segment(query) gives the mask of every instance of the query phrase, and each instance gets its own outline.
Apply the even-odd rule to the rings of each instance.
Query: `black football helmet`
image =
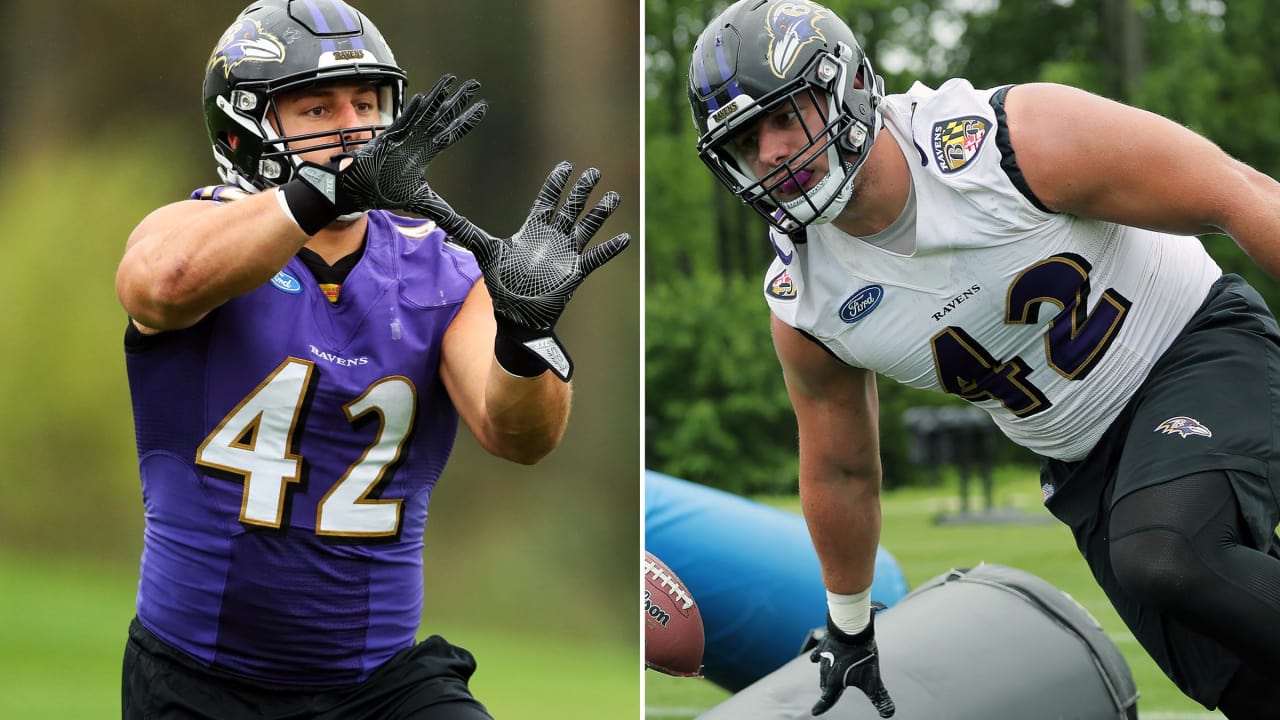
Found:
[[[792,234],[810,224],[828,222],[839,214],[852,195],[854,181],[882,125],[883,80],[875,75],[870,62],[848,26],[826,7],[806,0],[739,0],[710,22],[695,43],[689,74],[688,94],[698,134],[697,152],[718,179],[740,198],[763,215],[775,229]],[[806,93],[824,121],[821,129],[806,128],[808,143],[778,167],[757,178],[732,140],[767,114],[796,103]],[[781,187],[804,186],[807,161],[826,151],[831,171],[814,186],[790,201],[775,194]]]
[[[391,122],[401,111],[407,78],[378,30],[369,19],[342,0],[258,0],[244,9],[219,40],[207,65],[203,87],[205,118],[219,172],[225,182],[253,191],[284,183],[292,177],[298,161],[290,142],[332,135],[339,137],[332,144],[308,147],[307,151],[330,147],[341,153],[368,141],[348,139],[348,134],[367,132],[371,136]],[[274,99],[280,93],[314,83],[336,80],[370,80],[378,84],[381,124],[316,134],[280,137],[269,120],[276,111]]]

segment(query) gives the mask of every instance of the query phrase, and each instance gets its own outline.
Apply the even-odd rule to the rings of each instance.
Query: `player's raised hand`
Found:
[[[846,687],[853,687],[863,692],[870,700],[882,719],[892,717],[895,711],[894,704],[881,679],[878,658],[878,651],[874,637],[874,612],[865,630],[852,636],[840,630],[827,615],[827,633],[810,655],[810,660],[819,663],[819,682],[821,697],[812,709],[813,716],[820,715],[830,709],[841,696]],[[883,609],[883,605],[872,605],[877,609]]]
[[[380,134],[353,151],[336,155],[327,163],[302,162],[297,171],[297,179],[281,187],[291,214],[307,234],[312,235],[340,215],[372,209],[405,210],[425,183],[426,167],[437,154],[469,133],[482,119],[487,109],[486,101],[471,101],[480,86],[475,80],[467,80],[451,90],[455,77],[445,73],[426,95],[413,95],[397,118]]]
[[[459,244],[473,252],[484,275],[498,321],[499,351],[503,338],[514,340],[564,380],[570,379],[573,364],[554,333],[554,327],[574,293],[586,276],[627,248],[631,237],[624,232],[587,250],[586,245],[619,205],[620,195],[610,190],[582,219],[578,219],[601,176],[598,170],[590,167],[576,180],[562,206],[560,200],[572,171],[572,164],[563,161],[551,171],[521,229],[509,238],[497,238],[456,213],[444,199],[425,185],[409,209],[431,218]],[[510,371],[516,372],[499,352],[499,362]]]
[[[455,90],[449,90],[455,79],[454,75],[444,74],[426,95],[416,95],[407,103],[403,112],[385,131],[353,152],[340,155],[334,159],[351,157],[351,164],[339,164],[339,209],[343,212],[373,209],[405,209],[425,180],[426,167],[438,153],[466,135],[479,123],[488,109],[485,101],[470,102],[481,85],[475,80],[466,80]]]

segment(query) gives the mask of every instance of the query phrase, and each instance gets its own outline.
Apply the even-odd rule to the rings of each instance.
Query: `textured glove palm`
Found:
[[[846,687],[855,687],[865,693],[882,718],[893,717],[895,710],[894,704],[882,682],[879,666],[878,651],[874,637],[874,611],[870,622],[864,630],[854,635],[846,634],[835,625],[828,614],[826,635],[810,655],[810,660],[819,663],[819,682],[821,697],[811,710],[814,716],[827,712],[837,701]],[[874,604],[874,609],[883,609],[884,605]]]
[[[498,361],[511,372],[510,362],[504,362],[501,346],[505,340],[514,340],[564,381],[571,377],[573,364],[553,330],[571,297],[586,276],[625,249],[631,238],[623,233],[584,251],[586,245],[621,201],[617,193],[609,190],[595,207],[577,220],[601,176],[597,168],[586,169],[575,183],[562,206],[558,206],[573,167],[565,161],[551,171],[521,229],[510,238],[496,238],[458,214],[437,194],[424,184],[410,209],[433,219],[462,246],[474,253],[491,296],[498,324]]]
[[[297,171],[297,179],[282,186],[291,214],[307,234],[313,235],[334,219],[345,214],[373,209],[401,210],[407,208],[425,182],[424,175],[429,163],[438,153],[463,137],[479,123],[488,108],[483,100],[470,103],[480,86],[474,79],[465,81],[450,93],[455,77],[445,73],[426,95],[413,95],[396,120],[375,138],[353,151],[336,155],[326,164],[302,162]]]

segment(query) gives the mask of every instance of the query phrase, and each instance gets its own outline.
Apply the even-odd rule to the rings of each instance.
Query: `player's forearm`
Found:
[[[233,203],[189,214],[180,221],[140,230],[140,236],[132,239],[117,276],[117,292],[129,315],[145,326],[160,330],[185,328],[231,298],[254,289],[270,279],[310,238],[281,210],[273,192],[265,192]]]
[[[488,451],[502,458],[523,464],[535,464],[552,451],[559,443],[565,430],[569,413],[571,386],[547,371],[533,378],[513,376],[494,361],[491,367],[485,393],[486,423],[487,431],[481,441]]]
[[[803,458],[800,476],[800,493],[802,508],[820,563],[825,587],[834,593],[849,594],[866,590],[872,583],[881,525],[880,500],[880,475],[878,465],[858,472],[845,471],[835,467],[807,468]]]

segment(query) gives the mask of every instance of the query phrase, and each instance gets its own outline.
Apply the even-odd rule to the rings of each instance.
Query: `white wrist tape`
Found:
[[[833,623],[842,631],[851,635],[856,634],[865,629],[870,622],[871,608],[870,588],[858,593],[845,595],[826,591],[829,613]]]

